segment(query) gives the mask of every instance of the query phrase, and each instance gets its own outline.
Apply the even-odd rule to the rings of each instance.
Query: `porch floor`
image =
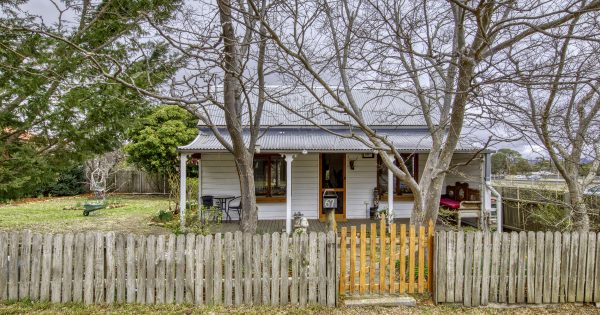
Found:
[[[261,234],[277,232],[282,232],[285,228],[285,220],[259,220],[257,227],[257,234]],[[347,227],[349,231],[351,226],[356,226],[358,231],[361,225],[366,223],[368,231],[370,231],[370,223],[377,223],[377,233],[379,233],[379,220],[363,219],[349,219],[342,222],[337,222],[338,231],[342,227]],[[214,226],[211,231],[213,233],[219,233],[234,232],[240,230],[239,221],[225,222],[225,221],[218,225]],[[310,232],[314,231],[319,232],[326,232],[326,222],[322,222],[316,219],[309,219],[309,224],[308,231]],[[409,224],[409,218],[404,219],[396,219],[393,221],[397,224]]]

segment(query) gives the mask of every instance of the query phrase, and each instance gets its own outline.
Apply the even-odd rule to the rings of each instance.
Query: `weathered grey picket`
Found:
[[[467,306],[487,305],[493,303],[519,304],[523,303],[540,304],[575,302],[600,302],[600,233],[521,232],[497,233],[438,231],[435,236],[434,275],[433,296],[436,303],[461,303]]]
[[[196,235],[126,235],[102,232],[51,234],[43,235],[27,231],[0,232],[0,300],[41,300],[56,303],[77,302],[106,304],[123,302],[149,304],[180,303],[238,305],[243,304],[266,304],[275,305],[298,304],[314,304],[336,306],[336,238],[332,232],[289,236],[285,233],[258,235],[243,234],[239,232],[204,236]]]

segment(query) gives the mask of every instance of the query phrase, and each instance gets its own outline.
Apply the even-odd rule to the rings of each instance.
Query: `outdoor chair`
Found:
[[[202,200],[202,204],[200,208],[199,206],[200,213],[199,213],[201,220],[204,220],[205,212],[202,208],[203,207],[210,208],[214,206],[214,196],[210,195],[206,195],[201,197]]]
[[[242,217],[242,213],[241,196],[238,196],[230,201],[229,203],[228,210],[231,211],[236,211],[238,215],[238,220],[240,220],[241,222]]]
[[[482,215],[481,214],[481,202],[480,193],[478,190],[469,188],[468,183],[464,183],[456,182],[454,186],[450,185],[446,186],[446,195],[440,199],[440,206],[442,206],[455,211],[457,226],[460,227],[463,218],[476,218],[478,226],[481,226]]]
[[[214,204],[214,197],[211,195],[206,195],[201,197],[202,199],[202,206],[208,207],[212,207]]]

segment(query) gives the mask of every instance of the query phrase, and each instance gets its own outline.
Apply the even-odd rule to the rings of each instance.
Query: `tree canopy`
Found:
[[[155,108],[151,113],[137,120],[128,132],[129,137],[131,142],[125,146],[125,151],[128,155],[128,161],[145,170],[152,173],[169,173],[175,171],[177,164],[177,147],[188,143],[197,135],[196,120],[193,116],[183,109],[172,106],[161,106]]]
[[[41,17],[30,14],[18,7],[19,3],[0,3],[3,14],[0,18],[0,123],[0,200],[17,198],[31,194],[39,185],[55,179],[60,172],[94,155],[110,151],[121,145],[124,139],[124,132],[134,119],[147,110],[149,102],[134,90],[107,81],[95,67],[85,61],[85,56],[77,52],[76,44],[111,58],[119,59],[131,54],[134,43],[121,42],[123,34],[141,33],[137,23],[143,16],[143,12],[152,12],[165,19],[177,5],[177,1],[127,1],[119,0],[94,3],[87,1],[65,1],[56,5],[77,14],[74,20],[68,22],[59,17],[58,21],[47,22]],[[161,42],[144,43],[148,49],[149,53],[123,65],[121,71],[137,79],[136,84],[147,87],[156,85],[172,75],[176,67],[167,57],[167,52]],[[45,29],[68,39],[73,45],[53,37],[23,33],[21,29],[33,25]]]
[[[521,154],[517,151],[508,148],[498,149],[498,151],[492,155],[492,174],[505,174],[509,175],[520,174],[532,171],[532,168],[527,159],[523,158]]]

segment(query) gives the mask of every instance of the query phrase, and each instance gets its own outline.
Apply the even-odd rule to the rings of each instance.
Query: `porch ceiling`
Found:
[[[373,152],[373,150],[358,139],[362,139],[368,143],[367,137],[363,132],[355,130],[351,132],[347,129],[337,130],[338,134],[334,134],[317,128],[271,128],[263,131],[257,142],[262,152]],[[431,137],[426,129],[386,129],[377,130],[378,134],[386,136],[394,145],[397,150],[404,152],[427,152],[431,150],[432,144]],[[200,131],[198,136],[189,144],[178,148],[179,152],[226,152],[224,148],[211,131]],[[465,138],[460,141],[457,147],[457,152],[475,152],[482,148],[477,146],[478,140]],[[229,136],[225,130],[223,134],[226,141],[230,142]],[[249,133],[247,130],[244,135],[245,140],[249,139]],[[351,138],[351,134],[357,138]]]

